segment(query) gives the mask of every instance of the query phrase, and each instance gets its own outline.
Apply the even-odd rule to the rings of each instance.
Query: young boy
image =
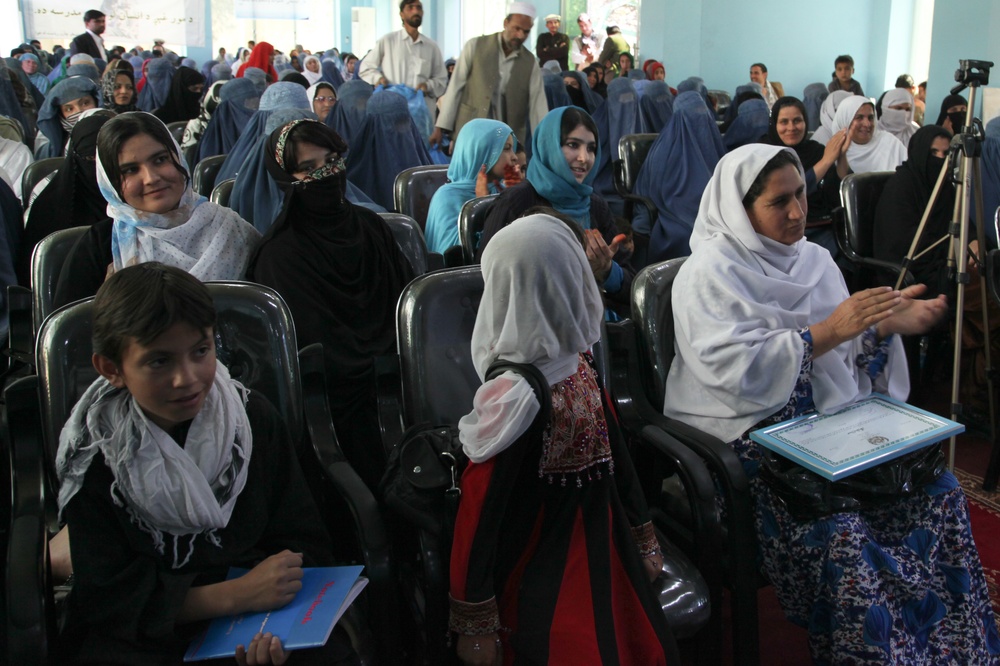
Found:
[[[189,642],[211,617],[284,607],[301,587],[302,567],[331,565],[330,542],[308,491],[283,422],[266,399],[230,378],[227,369],[216,361],[214,340],[215,308],[206,287],[182,269],[147,262],[115,272],[98,291],[94,304],[93,363],[100,376],[81,397],[61,433],[57,458],[60,510],[71,535],[72,561],[75,576],[61,648],[63,661],[133,664],[179,663]],[[239,648],[235,656],[240,664],[283,663],[287,656],[276,636],[258,634],[247,650]],[[347,642],[335,633],[323,649],[296,652],[294,662],[358,663]],[[243,578],[224,581],[231,565],[251,569]]]
[[[854,63],[853,58],[849,55],[839,55],[835,61],[835,71],[833,74],[833,79],[828,86],[828,91],[833,92],[840,90],[848,91],[855,95],[864,95],[861,85],[857,81],[853,79],[854,67]]]

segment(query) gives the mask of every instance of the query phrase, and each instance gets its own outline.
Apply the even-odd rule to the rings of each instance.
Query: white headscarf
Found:
[[[231,209],[214,204],[194,192],[189,179],[177,208],[166,213],[156,214],[137,210],[123,201],[111,183],[102,162],[97,159],[97,176],[99,189],[108,202],[107,213],[114,221],[112,240],[112,252],[115,270],[139,263],[157,261],[183,269],[202,281],[243,279],[251,255],[261,237],[260,233]],[[191,173],[176,142],[171,136],[171,148],[175,158],[186,172]]]
[[[825,146],[833,134],[832,128],[837,108],[842,101],[853,94],[848,91],[838,90],[828,95],[821,106],[820,113],[820,126],[816,129],[811,138]]]
[[[913,121],[914,114],[913,109],[914,102],[912,94],[908,90],[901,88],[893,88],[885,93],[881,103],[882,115],[878,120],[879,128],[896,137],[904,146],[908,146],[910,139],[919,127]],[[892,109],[891,105],[910,104],[910,110]]]
[[[322,77],[322,69],[320,59],[314,55],[309,55],[303,60],[301,73],[307,80],[311,86],[312,86],[319,82]],[[320,72],[311,72],[306,66],[310,60],[315,60],[317,64],[320,68]]]
[[[517,220],[497,233],[483,252],[482,265],[485,287],[472,337],[472,358],[479,376],[483,379],[490,365],[499,358],[513,362],[534,364],[543,374],[549,385],[554,385],[577,372],[580,353],[589,349],[599,340],[603,306],[593,273],[579,240],[565,223],[548,215],[532,215]],[[515,373],[506,373],[480,386],[474,401],[474,411],[461,419],[459,426],[464,452],[476,463],[495,456],[516,440],[530,425],[540,407],[528,382]]]
[[[873,129],[870,141],[864,145],[852,142],[847,153],[848,162],[852,171],[858,173],[880,171],[893,171],[906,160],[907,154],[906,148],[897,138],[886,132],[880,130],[878,119],[873,119]],[[837,109],[832,129],[834,133],[849,128],[859,109],[866,104],[872,105],[872,112],[874,116],[874,102],[870,99],[855,94],[841,102]]]
[[[60,483],[58,502],[60,513],[81,487],[94,456],[100,451],[114,478],[110,500],[126,510],[140,529],[150,534],[159,553],[164,554],[164,532],[173,535],[173,568],[184,567],[193,550],[196,536],[204,533],[212,544],[222,546],[214,531],[227,526],[239,495],[245,486],[252,449],[252,434],[245,408],[247,390],[238,382],[231,379],[227,369],[217,362],[216,377],[202,408],[192,421],[183,447],[147,417],[127,390],[115,388],[103,376],[94,382],[75,405],[60,435],[55,467]],[[179,554],[177,537],[192,535],[186,557]]]
[[[828,251],[804,239],[787,246],[755,233],[741,201],[767,162],[784,148],[751,143],[726,155],[719,162],[703,196],[691,239],[692,253],[679,272],[672,288],[676,354],[666,384],[664,413],[728,442],[735,439],[756,423],[780,410],[788,401],[800,372],[805,347],[799,330],[825,320],[849,294],[841,274]],[[834,412],[867,395],[874,389],[865,371],[859,371],[854,361],[862,350],[861,335],[814,359],[811,376],[814,402],[819,412]],[[876,388],[904,400],[910,387],[901,341],[895,336],[882,380],[888,378],[888,384]]]

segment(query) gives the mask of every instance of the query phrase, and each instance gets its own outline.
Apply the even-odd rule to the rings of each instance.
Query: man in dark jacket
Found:
[[[559,63],[560,71],[568,71],[569,36],[558,31],[561,25],[561,17],[556,14],[551,14],[545,17],[545,22],[548,32],[539,34],[536,43],[536,52],[540,65],[544,66],[547,61],[554,60]]]
[[[75,37],[72,41],[70,51],[71,55],[83,53],[106,61],[107,57],[101,35],[105,30],[106,24],[105,14],[99,10],[91,9],[84,13],[85,32]]]

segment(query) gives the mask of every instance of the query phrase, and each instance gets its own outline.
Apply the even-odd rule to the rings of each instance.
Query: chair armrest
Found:
[[[838,247],[843,255],[852,263],[876,271],[883,271],[898,276],[901,271],[901,266],[890,262],[860,255],[853,248],[850,244],[847,236],[845,212],[843,206],[837,208],[833,211],[835,235]]]
[[[627,193],[621,195],[624,200],[640,204],[644,206],[649,213],[650,219],[650,228],[652,229],[655,224],[658,217],[658,210],[652,200],[648,197],[631,193]]]
[[[12,482],[11,526],[8,543],[5,588],[9,663],[45,663],[56,635],[55,609],[48,555],[48,533],[46,521],[46,479],[37,376],[29,376],[17,380],[4,391],[6,436],[9,447]],[[17,428],[11,428],[10,423],[17,423]]]
[[[375,368],[378,417],[383,449],[387,460],[391,454],[394,447],[401,442],[404,429],[403,418],[401,372],[398,354],[393,353],[376,357],[374,364]]]
[[[33,314],[32,291],[25,287],[13,285],[7,287],[8,323],[9,321],[8,338],[9,354],[12,360],[31,366],[34,366],[35,334]]]

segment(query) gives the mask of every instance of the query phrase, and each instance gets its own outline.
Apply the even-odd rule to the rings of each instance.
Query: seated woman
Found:
[[[662,567],[662,559],[634,469],[611,412],[605,403],[589,350],[601,336],[602,303],[578,227],[546,215],[530,215],[500,230],[483,254],[484,291],[473,333],[471,351],[478,377],[485,379],[493,363],[505,361],[535,365],[551,388],[551,404],[543,408],[527,380],[511,371],[485,382],[476,393],[472,411],[459,422],[460,439],[470,462],[465,470],[451,556],[450,629],[458,633],[457,652],[465,664],[680,664],[674,643],[650,584]]]
[[[815,663],[862,664],[911,663],[997,663],[993,646],[1000,644],[980,560],[973,541],[965,498],[955,478],[946,471],[929,484],[917,483],[908,494],[864,504],[857,510],[820,507],[811,511],[791,497],[775,472],[792,465],[749,440],[748,431],[812,411],[832,413],[877,390],[905,400],[910,385],[900,336],[922,334],[942,318],[948,308],[944,297],[918,301],[925,288],[921,284],[896,293],[886,286],[849,295],[840,272],[828,253],[803,239],[807,205],[803,170],[792,150],[755,144],[724,156],[706,190],[692,239],[692,254],[679,271],[672,290],[676,353],[666,383],[664,413],[733,445],[749,477],[763,568],[789,620],[808,629],[810,648]]]
[[[99,107],[101,99],[97,84],[85,77],[71,77],[63,80],[51,88],[45,98],[45,102],[38,113],[38,125],[39,135],[35,140],[35,158],[40,159],[63,156],[70,132],[78,121],[82,112],[88,109]]]
[[[287,604],[301,587],[302,567],[332,565],[331,544],[305,483],[284,422],[260,392],[245,390],[216,359],[214,336],[216,314],[210,293],[197,279],[177,268],[149,262],[117,272],[101,288],[94,303],[93,363],[100,376],[79,399],[60,435],[56,464],[60,485],[58,501],[61,516],[71,531],[75,579],[68,601],[66,625],[60,639],[59,663],[146,664],[180,663],[187,646],[209,619],[246,612],[276,609]],[[358,661],[343,635],[334,633],[325,647],[297,652],[292,662],[354,664]],[[283,663],[287,656],[277,638],[258,634],[249,645],[236,648],[238,663],[273,663]],[[250,568],[246,576],[226,581],[231,566]]]
[[[945,97],[942,101],[939,115],[935,124],[953,133],[957,132],[965,123],[968,104],[965,98],[960,95],[952,94]]]
[[[197,116],[188,121],[182,136],[180,147],[184,155],[191,158],[192,163],[199,144],[213,115],[221,103],[221,88],[225,85],[226,81],[217,81],[209,85],[200,102],[200,110]]]
[[[171,81],[169,95],[162,105],[152,113],[166,124],[182,121],[188,121],[197,117],[200,110],[200,103],[206,80],[204,76],[196,70],[186,67],[180,67],[174,73]]]
[[[162,57],[151,60],[145,67],[145,83],[139,92],[137,103],[139,110],[152,113],[167,103],[170,94],[174,72],[174,68],[167,59]]]
[[[877,106],[879,126],[883,130],[896,137],[904,146],[908,145],[910,139],[919,127],[914,121],[914,100],[912,94],[906,88],[892,88],[884,93]]]
[[[806,190],[808,202],[808,221],[816,226],[807,223],[806,235],[809,240],[826,248],[835,258],[839,253],[832,227],[832,213],[840,204],[840,180],[835,169],[831,170],[840,156],[841,149],[846,137],[846,131],[840,131],[828,141],[825,147],[817,142],[806,138],[806,109],[803,103],[794,97],[786,96],[778,99],[772,107],[766,143],[775,146],[784,146],[794,150],[805,171]],[[818,83],[826,93],[826,86]]]
[[[310,107],[320,121],[324,123],[331,111],[337,103],[337,95],[333,85],[322,81],[320,81],[311,85],[307,90],[307,97],[310,103]],[[311,55],[314,61],[318,63],[318,59]]]
[[[524,182],[504,190],[495,201],[487,217],[477,255],[481,254],[495,234],[533,206],[549,206],[571,218],[586,230],[596,230],[596,234],[586,234],[587,256],[603,290],[624,314],[628,309],[628,302],[634,271],[629,263],[622,265],[613,259],[619,249],[615,220],[606,202],[594,192],[595,166],[600,160],[597,128],[592,118],[579,107],[566,107],[549,111],[532,134],[532,156]]]
[[[327,383],[335,430],[347,457],[370,488],[377,488],[385,462],[380,442],[375,389],[374,358],[395,349],[395,307],[400,294],[413,275],[411,267],[398,248],[386,223],[375,213],[355,205],[345,198],[346,171],[342,156],[346,143],[324,124],[311,120],[298,120],[272,131],[262,158],[269,173],[285,192],[284,207],[257,249],[248,272],[248,279],[273,287],[284,297],[294,317],[299,345],[322,342],[328,377]]]
[[[321,80],[323,75],[321,63],[319,57],[313,55],[309,55],[304,58],[302,73],[312,87]]]
[[[359,130],[366,114],[367,104],[373,94],[373,86],[362,80],[349,80],[337,89],[338,102],[334,108],[327,116],[325,124],[331,128],[346,141],[349,147],[354,144],[355,133]]]
[[[833,126],[837,109],[842,101],[847,98],[853,96],[847,91],[839,90],[828,94],[821,105],[819,115],[819,126],[814,132],[811,138],[824,146],[835,133]]]
[[[242,133],[259,107],[260,95],[251,80],[246,79],[235,79],[225,82],[219,91],[220,105],[209,121],[198,145],[198,160],[219,155],[228,155],[239,139]]]
[[[474,119],[467,123],[455,145],[451,161],[448,167],[448,182],[434,193],[428,211],[425,233],[428,250],[442,254],[451,247],[460,244],[458,220],[462,206],[471,199],[501,191],[492,182],[486,187],[479,187],[479,180],[499,181],[506,179],[508,167],[516,167],[516,139],[511,128],[502,122],[488,119]]]
[[[61,271],[54,299],[57,306],[94,295],[109,273],[137,263],[158,261],[182,268],[202,280],[234,280],[243,278],[252,250],[261,236],[254,228],[229,209],[219,206],[196,194],[191,188],[189,171],[177,145],[162,122],[150,114],[133,112],[117,116],[102,127],[97,140],[97,181],[112,219],[96,223],[73,247]]]
[[[137,110],[137,94],[135,90],[134,73],[129,63],[120,60],[110,63],[102,76],[101,87],[104,108],[108,109],[116,113],[123,113]]]
[[[643,265],[690,254],[688,242],[697,213],[701,195],[719,159],[725,152],[714,115],[697,92],[687,91],[680,94],[675,101],[673,115],[653,144],[637,177],[634,190],[635,194],[649,198],[656,209],[655,219],[645,206],[638,206],[632,223],[636,238],[636,251],[640,255],[637,265]]]
[[[723,135],[723,144],[727,152],[746,144],[760,142],[766,137],[770,118],[770,113],[765,100],[753,98],[741,103],[736,116]]]
[[[910,140],[907,159],[886,183],[876,209],[873,236],[873,247],[876,259],[899,265],[907,254],[948,153],[952,134],[941,126],[929,125],[917,131]],[[913,261],[908,270],[917,282],[927,285],[929,292],[934,295],[954,293],[949,284],[947,261],[950,249],[950,244],[945,241]],[[952,180],[946,177],[938,194],[919,243],[916,254],[920,254],[948,233],[953,213],[956,191]],[[895,275],[880,275],[884,285],[895,282]],[[977,250],[979,243],[973,241]]]
[[[847,137],[841,148],[841,154],[837,162],[837,173],[840,178],[844,178],[849,173],[856,173],[893,170],[906,159],[906,147],[895,137],[879,128],[874,109],[874,104],[867,98],[855,95],[843,100],[838,107],[832,128],[835,133],[843,130],[847,130]]]
[[[47,236],[57,231],[74,227],[89,226],[108,219],[106,211],[107,204],[98,187],[96,166],[97,140],[101,128],[115,115],[108,110],[97,110],[94,114],[81,120],[72,130],[69,149],[57,171],[48,179],[35,188],[37,195],[32,199],[24,217],[24,230],[18,255],[18,276],[22,284],[31,284],[30,266],[32,253],[36,245]]]

